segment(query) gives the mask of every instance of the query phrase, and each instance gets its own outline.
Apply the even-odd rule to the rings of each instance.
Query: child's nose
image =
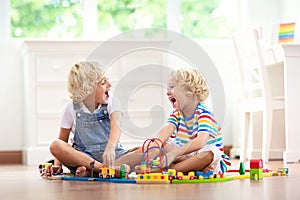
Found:
[[[110,81],[109,80],[107,82],[108,84],[107,85],[109,89],[112,85]]]
[[[171,94],[170,89],[168,87],[167,90],[166,94],[169,95]]]

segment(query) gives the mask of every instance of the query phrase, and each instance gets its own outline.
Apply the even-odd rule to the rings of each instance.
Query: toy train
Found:
[[[288,168],[279,168],[273,172],[273,176],[287,176],[289,173]]]
[[[167,173],[150,173],[146,174],[137,174],[137,183],[170,183],[169,176]]]
[[[113,179],[115,176],[115,170],[116,169],[112,168],[103,167],[99,169],[99,178],[109,179]],[[120,179],[126,179],[128,178],[128,174],[125,169],[125,165],[122,164],[120,168]]]
[[[99,173],[99,178],[103,178],[110,179],[115,177],[115,169],[111,168],[103,167],[104,168],[100,168]]]
[[[203,171],[190,172],[186,175],[182,172],[178,172],[177,173],[175,169],[168,169],[168,171],[160,173],[145,173],[137,174],[137,183],[169,183],[173,181],[174,180],[197,180],[210,179],[223,178],[226,176],[223,174],[216,174],[214,175],[212,171],[202,172]]]

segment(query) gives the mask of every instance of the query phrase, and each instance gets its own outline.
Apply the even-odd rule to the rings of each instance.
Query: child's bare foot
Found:
[[[203,170],[203,172],[212,171],[214,171],[215,166],[216,165],[212,164],[210,165]]]
[[[48,166],[39,173],[41,173],[41,177],[45,179],[50,179],[53,175],[58,174],[62,174],[63,172],[62,167],[60,166],[56,166],[50,165]]]
[[[91,172],[87,170],[85,166],[81,166],[77,168],[75,174],[76,177],[89,177],[91,176]],[[116,171],[115,176],[118,178],[122,177],[121,176],[121,166],[116,166],[115,169]],[[125,168],[125,172],[127,176],[128,175],[130,171],[130,166],[125,164],[123,164]],[[95,171],[94,174],[96,173]],[[98,177],[98,174],[97,175]]]
[[[121,178],[121,166],[117,166],[115,167],[116,173],[117,174],[115,174],[117,178]],[[126,164],[123,164],[123,165],[125,169],[125,170],[126,175],[127,177],[130,172],[130,166]]]
[[[91,174],[89,170],[88,172],[85,166],[81,166],[77,168],[75,174],[76,177],[89,177]]]

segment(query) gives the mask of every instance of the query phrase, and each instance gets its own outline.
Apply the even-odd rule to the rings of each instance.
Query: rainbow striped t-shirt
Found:
[[[193,139],[197,137],[197,135],[205,132],[214,138],[209,140],[204,145],[209,148],[213,146],[217,147],[220,156],[219,160],[219,164],[215,165],[214,173],[225,173],[228,169],[231,164],[230,159],[224,152],[222,134],[221,129],[218,125],[212,113],[203,104],[199,103],[196,108],[193,115],[187,118],[184,117],[181,111],[174,111],[169,117],[167,121],[175,126],[176,128],[171,137],[174,141],[176,146],[181,146],[187,143]]]
[[[206,132],[207,133],[214,138],[221,134],[219,127],[213,115],[209,110],[207,107],[206,107],[201,103],[199,103],[195,110],[194,114],[190,117],[186,118],[183,115],[181,111],[175,111],[171,113],[167,121],[174,125],[176,129],[175,130],[171,137],[175,139],[175,142],[176,146],[181,146],[187,143],[191,140],[195,138],[199,134],[202,132]]]

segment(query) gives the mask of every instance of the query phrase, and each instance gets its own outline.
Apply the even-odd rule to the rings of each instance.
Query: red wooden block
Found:
[[[251,159],[250,162],[250,169],[258,169],[263,168],[263,163],[262,159]]]

